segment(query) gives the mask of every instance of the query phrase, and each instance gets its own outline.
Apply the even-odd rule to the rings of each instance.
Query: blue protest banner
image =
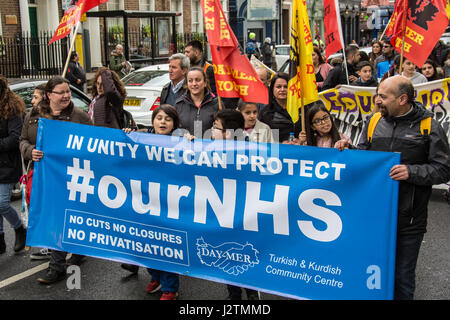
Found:
[[[37,148],[43,150],[45,156],[35,165],[26,245],[49,248],[124,262],[201,278],[248,287],[289,297],[315,299],[393,299],[393,294],[398,186],[389,176],[389,169],[400,161],[400,155],[391,153],[306,147],[275,144],[261,144],[239,141],[186,140],[182,138],[140,133],[126,134],[122,131],[51,120],[40,119]]]

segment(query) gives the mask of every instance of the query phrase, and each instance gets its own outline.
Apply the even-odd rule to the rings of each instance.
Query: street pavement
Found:
[[[67,280],[51,285],[42,285],[36,282],[37,277],[44,274],[48,261],[31,261],[29,257],[30,251],[23,251],[17,254],[13,252],[14,232],[5,220],[4,226],[8,251],[0,256],[0,300],[158,300],[161,294],[147,294],[144,289],[151,278],[145,268],[140,268],[137,275],[131,275],[120,267],[120,263],[112,261],[88,257],[81,266],[81,275],[80,288],[70,289]],[[429,206],[428,231],[425,235],[421,249],[416,272],[416,291],[415,300],[450,300],[450,235],[449,231],[450,221],[450,205],[442,198],[442,190],[434,190]],[[180,277],[179,300],[224,300],[227,296],[226,285],[200,279],[184,276]],[[262,292],[261,298],[267,300],[291,300],[286,298]],[[20,201],[15,201],[13,205],[20,211]]]

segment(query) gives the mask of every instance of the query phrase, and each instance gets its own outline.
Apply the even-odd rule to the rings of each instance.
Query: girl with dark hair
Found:
[[[289,79],[288,73],[279,72],[272,78],[269,90],[269,104],[263,107],[260,113],[259,120],[268,125],[272,130],[272,134],[275,142],[287,142],[291,132],[296,136],[300,130],[297,128],[297,124],[301,123],[300,120],[294,124],[290,115],[286,110],[287,106],[288,83]]]
[[[338,132],[338,130],[329,112],[325,106],[320,100],[311,106],[306,113],[305,126],[306,131],[302,131],[299,135],[298,143],[301,145],[323,147],[332,148],[330,147],[339,148],[341,151],[345,147],[351,144],[351,140],[343,134]]]
[[[146,290],[147,293],[154,293],[160,290],[163,292],[160,300],[175,300],[178,295],[179,283],[179,275],[177,274],[164,271],[147,268],[147,270],[152,278],[151,282],[147,285]],[[180,121],[179,118],[178,113],[174,107],[168,104],[162,104],[153,111],[152,118],[152,123],[153,127],[149,133],[166,135],[170,135],[179,128]],[[123,263],[121,267],[133,273],[137,273],[140,266]],[[135,130],[128,128],[122,129],[127,133]]]
[[[382,43],[378,41],[374,41],[372,44],[372,50],[369,55],[369,61],[374,68],[375,70],[375,63],[374,63],[376,58],[382,55]]]
[[[8,221],[15,232],[15,238],[14,251],[17,252],[25,248],[26,230],[16,210],[11,205],[11,193],[15,185],[19,180],[22,173],[21,158],[19,148],[19,138],[23,123],[22,121],[25,110],[24,102],[14,93],[10,89],[6,78],[0,75],[0,255],[6,251],[6,246],[3,225],[3,217]]]
[[[71,100],[71,92],[68,80],[60,76],[55,76],[48,81],[45,87],[44,99],[39,103],[37,108],[33,108],[25,117],[20,140],[20,150],[24,161],[30,161],[37,162],[45,156],[41,150],[36,149],[36,144],[39,118],[45,118],[54,120],[67,121],[76,123],[92,125],[89,115],[81,109],[75,106]],[[65,278],[66,274],[66,252],[53,250],[51,253],[50,263],[45,275],[37,279],[38,282],[45,284],[52,284]],[[80,264],[83,256],[73,254],[67,263],[71,264]]]
[[[123,105],[126,95],[126,90],[124,84],[120,79],[117,73],[105,67],[98,70],[93,79],[92,88],[92,97],[94,97],[89,107],[89,114],[95,125],[96,126],[106,127],[120,129],[121,116],[123,118]]]
[[[257,103],[249,102],[244,102],[241,98],[238,103],[237,109],[243,116],[245,121],[244,126],[245,130],[247,133],[250,141],[259,142],[272,143],[273,139],[272,134],[270,128],[267,124],[263,123],[257,119],[258,117],[258,112]]]
[[[437,65],[433,60],[429,59],[423,64],[423,65],[420,71],[427,79],[428,81],[432,81],[442,79],[442,77],[439,73],[437,69]]]
[[[161,289],[162,293],[160,300],[175,300],[178,295],[179,283],[179,275],[177,274],[148,268],[147,270],[152,278],[151,282],[147,285],[146,290],[147,293],[155,293]],[[164,104],[154,110],[152,116],[153,133],[157,134],[168,135],[172,134],[179,126],[180,121],[176,110],[172,105]]]
[[[39,104],[44,98],[45,88],[45,84],[41,84],[37,86],[36,86],[33,93],[31,103],[33,108],[37,108]]]

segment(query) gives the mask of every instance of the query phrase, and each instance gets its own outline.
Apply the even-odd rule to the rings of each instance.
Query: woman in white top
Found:
[[[428,81],[426,77],[422,74],[416,71],[416,67],[414,63],[407,59],[404,59],[402,66],[402,71],[403,69],[402,75],[407,78],[411,81],[413,85],[416,84],[425,83]]]

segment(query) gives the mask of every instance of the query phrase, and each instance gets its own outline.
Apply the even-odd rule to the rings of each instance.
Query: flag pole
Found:
[[[62,75],[62,77],[65,77],[67,71],[68,65],[70,61],[71,52],[72,52],[74,46],[77,33],[80,23],[79,21],[78,21],[75,29],[73,37],[71,41],[70,49],[69,49]]]
[[[301,124],[302,128],[301,131],[305,131],[305,119],[304,102],[303,94],[302,92],[301,99]]]
[[[404,20],[403,29],[402,46],[400,61],[399,72],[400,76],[402,73],[402,68],[404,55],[405,39],[406,30],[407,20],[407,10],[408,2],[405,1],[404,4]],[[395,48],[395,45],[394,46]]]
[[[347,61],[345,51],[345,45],[344,43],[344,48],[342,49],[343,51],[343,63],[345,67],[346,77],[347,81],[347,85],[350,85],[349,80],[347,65]]]
[[[383,40],[382,39],[391,21],[392,17],[393,16],[391,16],[385,28],[384,29],[384,30],[379,39],[379,40]]]

